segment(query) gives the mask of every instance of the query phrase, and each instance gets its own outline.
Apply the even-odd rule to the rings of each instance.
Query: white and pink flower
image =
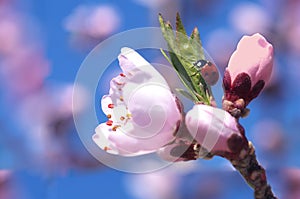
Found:
[[[124,156],[130,156],[146,154],[157,151],[160,148],[174,140],[174,135],[182,118],[181,113],[176,98],[171,92],[169,87],[164,78],[143,58],[136,52],[129,48],[122,48],[121,53],[118,58],[123,73],[111,80],[109,94],[104,96],[101,101],[102,109],[108,119],[105,123],[100,124],[96,129],[96,132],[93,137],[94,142],[102,149],[112,154],[116,154]]]

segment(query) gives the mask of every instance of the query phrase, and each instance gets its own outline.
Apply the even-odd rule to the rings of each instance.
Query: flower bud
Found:
[[[224,100],[235,102],[236,100],[243,99],[245,102],[245,108],[252,99],[256,98],[263,88],[265,84],[269,81],[272,72],[273,64],[273,46],[260,34],[257,33],[251,36],[245,36],[239,41],[236,51],[232,55],[229,61],[228,67],[226,69],[224,75],[223,82],[224,92],[225,90]]]
[[[203,105],[198,104],[194,106],[192,110],[187,113],[185,120],[187,128],[196,141],[209,152],[213,154],[224,154],[225,152],[234,153],[239,152],[244,144],[244,140],[242,135],[239,130],[238,125],[236,119],[227,112],[221,109],[216,108],[211,106]]]

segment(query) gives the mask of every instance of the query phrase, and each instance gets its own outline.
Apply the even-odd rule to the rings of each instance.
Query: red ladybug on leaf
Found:
[[[199,60],[193,64],[200,69],[198,70],[200,70],[202,76],[207,84],[211,86],[215,85],[217,82],[219,78],[219,74],[217,69],[215,65],[211,62],[206,60]]]

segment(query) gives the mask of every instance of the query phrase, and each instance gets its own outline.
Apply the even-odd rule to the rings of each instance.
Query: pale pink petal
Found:
[[[96,133],[95,133],[92,138],[93,140],[101,149],[106,151],[112,154],[118,154],[118,151],[114,145],[110,142],[108,138],[109,136],[110,131],[108,126],[104,123],[100,124],[95,130]]]
[[[125,47],[121,49],[121,53],[119,57],[119,62],[122,70],[127,74],[134,74],[137,72],[142,72],[147,83],[153,82],[154,83],[161,83],[161,84],[166,86],[166,88],[170,88],[169,87],[166,81],[162,76],[153,66],[134,50],[127,47]]]
[[[252,85],[253,87],[259,80],[263,80],[266,84],[269,80],[272,72],[273,64],[273,47],[263,36],[258,33],[251,36],[245,36],[239,41],[236,51],[232,55],[229,61],[227,70],[229,71],[232,82],[238,74],[245,72],[250,76]]]

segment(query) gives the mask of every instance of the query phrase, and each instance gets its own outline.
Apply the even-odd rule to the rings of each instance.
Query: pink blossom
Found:
[[[172,94],[168,85],[164,78],[143,58],[136,52],[129,48],[122,48],[121,53],[118,58],[123,73],[111,80],[110,85],[110,90],[108,95],[103,96],[101,103],[103,112],[107,115],[108,120],[97,127],[93,139],[100,148],[110,153],[126,156],[139,155],[153,152],[172,141],[174,138],[173,134],[176,130],[181,118],[181,113],[176,102],[176,98]]]
[[[253,142],[255,143],[256,147],[260,149],[261,151],[276,154],[277,157],[284,158],[279,156],[284,152],[286,145],[286,136],[285,138],[286,133],[280,123],[273,119],[264,119],[257,122],[255,124],[252,130],[251,135],[253,135]],[[267,142],[265,141],[268,140]]]
[[[246,105],[260,93],[264,86],[269,80],[271,76],[273,65],[273,48],[271,44],[260,34],[257,33],[251,36],[245,36],[239,41],[236,51],[232,55],[230,59],[224,75],[223,82],[225,93],[225,99],[231,101],[237,100],[241,98],[245,100]]]
[[[5,13],[11,10],[1,8],[5,10],[3,12],[1,9],[0,18],[0,54],[9,54],[11,53],[19,47],[22,42],[22,32],[24,32],[23,28],[21,24],[21,20],[17,17],[12,14]]]
[[[250,2],[244,2],[240,4],[239,4],[233,8],[230,14],[229,18],[232,25],[236,30],[242,33],[248,34],[252,34],[256,32],[261,32],[266,33],[271,24],[271,20],[269,14],[264,7],[258,4]]]
[[[283,179],[284,185],[283,190],[284,193],[282,198],[291,199],[299,199],[300,197],[300,169],[291,167],[292,168],[287,168],[282,171],[281,175]]]
[[[179,164],[172,164],[169,168],[165,169],[154,172],[143,174],[137,175],[133,175],[129,176],[127,185],[129,193],[133,193],[134,198],[141,199],[169,199],[167,198],[177,199],[182,198],[179,193],[179,187],[181,180],[182,182],[182,177],[196,171],[197,167],[195,162],[187,162]]]
[[[15,181],[13,178],[13,172],[10,170],[1,170],[0,168],[0,199],[13,199],[20,198],[19,191],[16,186]]]
[[[19,97],[28,95],[40,89],[43,85],[45,79],[49,72],[49,62],[45,58],[42,53],[40,49],[23,47],[21,50],[9,56],[4,57],[3,61],[0,63],[2,67],[0,69],[0,75],[2,78],[3,83],[11,93]]]
[[[104,39],[117,30],[120,24],[120,17],[118,13],[114,7],[108,5],[88,6],[84,5],[80,5],[67,17],[64,23],[64,26],[67,31],[71,33],[71,42],[81,47],[84,46],[89,46],[89,44],[98,43],[99,41]]]
[[[142,5],[146,6],[150,8],[158,8],[169,5],[170,7],[170,4],[174,4],[175,3],[174,1],[166,0],[151,0],[153,1],[145,0],[134,0],[138,3]]]
[[[185,121],[187,128],[190,133],[200,145],[210,152],[214,153],[225,152],[235,152],[240,150],[242,145],[243,140],[240,132],[238,126],[236,119],[227,112],[221,109],[210,106],[197,104],[186,115]]]

